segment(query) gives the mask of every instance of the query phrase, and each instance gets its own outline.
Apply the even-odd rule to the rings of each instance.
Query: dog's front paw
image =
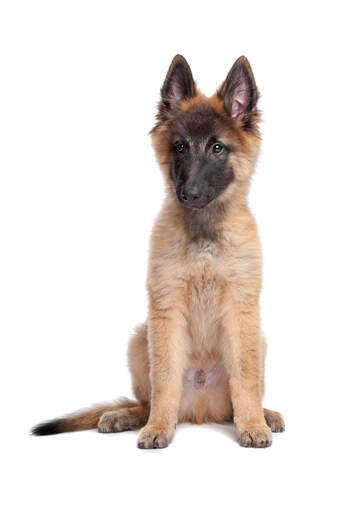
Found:
[[[165,429],[165,428],[153,425],[146,425],[141,431],[139,435],[137,444],[138,448],[143,449],[147,449],[166,448],[172,439],[174,430]]]
[[[271,446],[272,442],[272,436],[270,428],[265,425],[255,426],[249,426],[246,428],[238,430],[238,440],[241,446],[246,447],[250,447],[263,448]]]

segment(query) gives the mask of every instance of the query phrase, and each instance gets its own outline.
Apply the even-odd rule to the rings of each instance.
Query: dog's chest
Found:
[[[208,253],[199,255],[193,262],[191,266],[191,275],[189,281],[189,288],[188,301],[189,311],[189,325],[190,335],[195,346],[204,348],[204,346],[208,349],[208,345],[214,344],[218,335],[221,313],[221,302],[225,287],[224,282],[217,272],[215,262],[215,256]]]

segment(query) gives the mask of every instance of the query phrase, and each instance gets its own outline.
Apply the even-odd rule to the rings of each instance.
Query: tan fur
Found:
[[[260,140],[257,124],[259,112],[253,111],[253,130],[243,130],[241,123],[226,117],[218,137],[226,144],[232,144],[235,150],[230,156],[235,178],[223,193],[202,210],[193,212],[185,209],[177,200],[169,172],[172,127],[169,121],[160,122],[152,133],[153,145],[166,182],[166,199],[154,226],[151,239],[148,278],[149,312],[146,324],[139,327],[130,342],[128,356],[133,388],[138,403],[103,415],[104,411],[95,412],[91,425],[100,418],[99,430],[103,432],[137,428],[148,421],[138,437],[138,445],[143,448],[164,447],[172,440],[176,423],[189,421],[194,423],[235,421],[238,440],[244,446],[264,447],[271,444],[271,432],[284,430],[284,424],[280,414],[261,408],[264,389],[264,362],[266,346],[260,327],[259,298],[262,281],[261,271],[262,263],[260,243],[254,219],[247,205],[247,193],[259,150]],[[209,99],[195,89],[196,96],[180,104],[180,112],[187,113],[203,105],[224,116],[224,105],[218,94]]]
[[[126,398],[122,398],[109,405],[109,403],[97,405],[92,407],[75,412],[67,416],[46,423],[47,425],[50,423],[57,425],[56,431],[50,433],[58,433],[87,430],[92,429],[97,427],[100,419],[105,412],[120,410],[123,408],[129,408],[134,407],[138,404],[134,401]],[[33,433],[37,433],[37,429],[42,425],[43,426],[46,424],[41,424],[33,429]]]
[[[261,250],[255,222],[245,200],[258,153],[260,140],[257,128],[251,133],[244,132],[237,123],[227,122],[223,133],[219,134],[221,140],[234,144],[238,151],[232,156],[236,180],[215,202],[223,206],[220,216],[215,215],[215,241],[197,240],[188,222],[188,212],[176,201],[168,170],[169,156],[169,128],[166,123],[153,133],[153,144],[166,180],[168,195],[152,232],[148,285],[150,309],[144,341],[138,346],[135,337],[131,342],[144,362],[148,359],[142,354],[148,346],[150,374],[145,374],[146,381],[151,381],[151,395],[136,396],[141,400],[151,400],[151,412],[148,423],[139,436],[140,446],[165,445],[171,440],[176,422],[190,421],[198,423],[214,421],[221,422],[234,418],[240,443],[246,446],[266,446],[271,444],[271,428],[276,429],[274,417],[278,422],[278,431],[285,427],[279,415],[268,410],[264,417],[263,406],[265,341],[261,334],[259,314],[259,296],[261,288]],[[187,368],[202,368],[207,370],[223,362],[219,384],[199,391],[191,400],[182,391],[182,375]],[[221,114],[225,108],[216,94],[209,100],[199,93],[193,98],[183,103],[180,110],[187,112],[205,102]],[[135,353],[130,349],[130,362]],[[142,389],[141,382],[134,387]],[[203,222],[208,220],[202,212]],[[149,391],[149,384],[143,387]]]

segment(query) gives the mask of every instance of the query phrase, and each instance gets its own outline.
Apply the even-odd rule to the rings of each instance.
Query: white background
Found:
[[[15,1],[1,1],[0,16],[0,166],[0,183],[1,413],[2,509],[7,511],[144,510],[152,511],[213,510],[339,510],[340,402],[340,191],[340,36],[338,2],[227,2],[189,2]],[[232,426],[179,426],[173,444],[166,450],[138,451],[135,432],[102,436],[94,431],[42,438],[28,436],[34,423],[98,402],[131,395],[126,359],[127,340],[135,325],[145,320],[147,304],[145,286],[149,233],[164,196],[162,179],[147,134],[153,123],[158,93],[173,55],[184,53],[202,90],[211,95],[224,78],[235,59],[244,54],[250,59],[261,94],[263,149],[250,194],[250,204],[258,222],[264,252],[263,325],[269,343],[265,405],[283,412],[288,431],[274,435],[273,446],[265,451],[238,447]]]

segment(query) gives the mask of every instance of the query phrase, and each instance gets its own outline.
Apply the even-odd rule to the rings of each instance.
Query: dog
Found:
[[[277,412],[263,408],[265,340],[261,332],[259,306],[262,261],[260,243],[255,222],[247,203],[248,190],[260,147],[258,91],[250,64],[244,56],[235,62],[223,83],[212,97],[206,97],[198,89],[187,61],[180,55],[176,55],[171,64],[162,87],[155,125],[151,132],[152,143],[166,184],[166,198],[154,226],[151,238],[148,278],[149,311],[146,323],[137,328],[129,343],[128,359],[136,401],[122,399],[113,404],[100,406],[37,425],[31,433],[41,435],[96,428],[103,433],[140,429],[137,444],[142,449],[165,448],[171,442],[177,423],[234,422],[238,441],[243,447],[267,447],[271,445],[273,432],[283,432],[284,418]]]

